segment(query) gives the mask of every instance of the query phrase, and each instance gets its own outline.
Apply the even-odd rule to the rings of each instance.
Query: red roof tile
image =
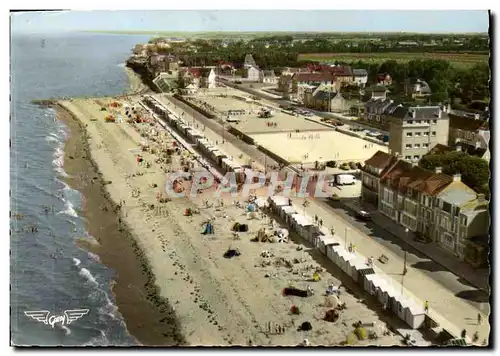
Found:
[[[335,81],[335,77],[330,73],[296,73],[293,75],[293,79],[297,80],[297,82],[314,82],[331,81]]]

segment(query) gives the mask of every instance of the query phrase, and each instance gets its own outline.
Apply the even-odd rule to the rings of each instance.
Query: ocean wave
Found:
[[[100,335],[91,339],[87,342],[82,345],[83,346],[108,346],[110,342],[106,335],[104,331],[100,329],[98,329],[100,333]]]
[[[75,266],[79,266],[81,262],[78,258],[73,257],[72,259],[75,265]]]
[[[71,334],[71,330],[69,328],[62,324],[58,323],[57,325],[62,329],[65,331],[65,335],[69,335]]]
[[[61,143],[60,142],[60,140],[58,138],[51,135],[49,135],[45,137],[46,141],[51,142]]]
[[[62,211],[58,212],[58,214],[65,214],[74,217],[78,217],[78,215],[74,208],[74,206],[71,202],[71,201],[64,199],[66,209]]]
[[[79,274],[90,282],[95,285],[98,286],[99,284],[95,278],[88,269],[84,268],[81,268],[79,272]]]

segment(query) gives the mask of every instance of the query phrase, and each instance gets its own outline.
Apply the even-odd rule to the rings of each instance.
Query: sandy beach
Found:
[[[358,341],[358,345],[401,345],[401,338],[392,333],[382,335],[387,326],[375,304],[363,299],[363,292],[353,285],[317,252],[292,233],[290,243],[266,243],[250,241],[262,227],[270,228],[274,218],[261,214],[249,220],[243,198],[240,207],[235,206],[235,198],[226,198],[222,205],[207,192],[193,199],[179,198],[163,203],[157,201],[157,194],[166,181],[165,171],[178,171],[189,158],[167,133],[154,123],[106,123],[104,117],[110,113],[101,109],[110,107],[111,99],[76,99],[60,102],[59,113],[70,125],[72,138],[66,147],[71,176],[81,169],[86,170],[84,161],[93,162],[102,176],[101,183],[89,176],[79,178],[79,188],[87,198],[85,212],[92,235],[98,239],[100,245],[92,247],[117,274],[114,290],[119,310],[125,318],[129,332],[145,345],[223,345],[297,345],[307,338],[311,345],[340,345],[354,329],[352,324],[358,321],[374,325],[379,339]],[[323,321],[329,302],[324,295],[329,284],[340,286],[340,302],[347,304],[336,322]],[[282,295],[282,289],[291,286],[302,289],[310,288],[315,294],[305,298]],[[142,151],[144,163],[138,164],[135,153],[142,143],[155,148],[154,152]],[[202,224],[208,220],[213,221],[214,235],[201,235]],[[248,231],[234,235],[231,229],[235,222],[248,225]],[[222,256],[229,249],[238,249],[241,255],[231,258]],[[171,163],[165,162],[165,149],[178,150],[171,157]],[[309,322],[313,329],[306,331],[296,330],[304,322]],[[320,271],[321,281],[310,281],[315,270]],[[198,210],[198,214],[183,216],[187,208]],[[292,304],[299,308],[301,314],[295,315],[290,312]],[[274,224],[284,224],[276,219]],[[278,326],[281,332],[274,332]]]

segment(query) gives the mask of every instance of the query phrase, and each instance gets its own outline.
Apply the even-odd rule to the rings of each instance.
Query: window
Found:
[[[415,120],[416,125],[417,124],[420,124],[420,120]]]
[[[436,131],[432,131],[432,136],[436,136]]]
[[[429,147],[429,143],[424,143],[421,145],[425,148],[428,148]]]
[[[415,143],[417,144],[414,144],[414,148],[420,148],[420,144],[419,143]]]
[[[422,136],[421,135],[421,133],[419,132],[415,132],[415,136],[418,137]]]
[[[408,120],[407,123],[409,124],[413,124],[413,120]]]
[[[429,120],[425,120],[425,123],[428,124],[431,122]]]
[[[437,120],[435,119],[433,120],[432,121],[433,124],[437,124]]]
[[[461,224],[466,226],[467,224],[467,217],[465,215],[461,215],[460,220]]]
[[[413,136],[412,132],[407,132],[406,135],[408,137],[412,137]]]
[[[425,131],[423,133],[424,136],[429,136],[429,132]]]
[[[412,144],[406,144],[406,149],[411,149],[412,148]]]
[[[406,161],[407,160],[410,160],[411,159],[411,155],[407,155],[409,156],[405,156]]]
[[[414,159],[417,160],[421,157],[418,155],[414,155]]]

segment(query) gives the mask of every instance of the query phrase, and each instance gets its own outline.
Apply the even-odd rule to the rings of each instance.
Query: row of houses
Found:
[[[416,234],[426,241],[434,243],[477,268],[487,262],[489,226],[490,221],[489,210],[489,203],[482,194],[478,194],[462,182],[459,174],[451,176],[442,173],[441,167],[433,171],[424,170],[416,165],[388,153],[380,151],[366,161],[362,171],[362,181],[361,200],[376,206],[379,212]]]

